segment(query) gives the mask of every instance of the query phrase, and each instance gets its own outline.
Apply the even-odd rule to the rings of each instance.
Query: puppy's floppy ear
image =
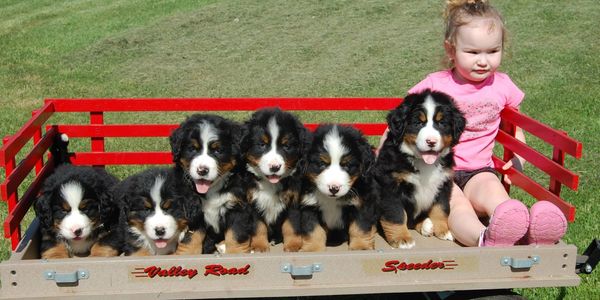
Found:
[[[53,213],[51,207],[52,191],[48,190],[40,194],[36,200],[34,207],[34,210],[41,224],[41,227],[44,233],[50,231],[54,224]]]
[[[402,139],[402,137],[406,128],[408,120],[408,115],[410,111],[411,104],[415,99],[417,95],[410,94],[405,97],[403,102],[397,107],[388,114],[387,119],[388,126],[389,130],[388,139],[391,139],[394,145],[398,145]]]
[[[169,138],[171,149],[172,154],[173,162],[177,163],[181,157],[181,153],[182,149],[181,149],[184,138],[184,135],[186,130],[184,127],[185,122],[182,122],[179,127],[174,130],[171,134]]]
[[[245,148],[244,147],[244,141],[243,141],[247,135],[247,131],[246,127],[236,122],[230,121],[229,121],[231,132],[233,151],[234,156],[237,156],[242,154]]]
[[[364,174],[368,173],[374,164],[376,159],[375,152],[374,153],[375,148],[368,142],[364,136],[362,136],[359,142],[359,149],[361,153],[361,158],[364,165],[364,170],[362,170]]]
[[[454,103],[454,101],[452,101],[452,105],[451,110],[452,114],[453,130],[452,137],[453,139],[452,146],[458,144],[460,137],[464,130],[466,125],[466,120],[463,114],[457,107]]]

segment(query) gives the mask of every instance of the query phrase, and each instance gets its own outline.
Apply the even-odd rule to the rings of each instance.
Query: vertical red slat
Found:
[[[41,139],[42,137],[42,130],[40,125],[35,132],[33,136],[33,141],[35,146]],[[36,175],[38,175],[42,169],[43,167],[43,157],[36,163],[35,168]],[[36,110],[32,111],[32,117],[36,115],[39,111],[40,110]]]
[[[557,147],[555,146],[553,149],[553,161],[554,161],[562,166],[564,166],[565,158],[565,152],[561,150]],[[553,193],[558,196],[560,196],[562,184],[559,181],[553,178],[550,178],[550,181],[549,190]],[[564,131],[560,131],[562,134],[566,135],[568,134]]]
[[[8,211],[7,216],[14,210],[17,205],[18,197],[18,193],[16,192],[10,195],[7,200]],[[21,230],[20,225],[11,235],[11,244],[12,250],[15,250],[17,247],[21,237]],[[6,178],[8,178],[16,166],[15,159],[13,158],[6,162],[5,168],[6,174]],[[5,136],[2,143],[6,144],[10,140],[10,136]]]
[[[91,151],[94,152],[104,152],[105,150],[105,139],[101,137],[92,137],[91,140]],[[103,112],[99,112],[95,111],[97,112],[90,112],[90,124],[95,125],[100,125],[104,124],[104,116]],[[103,167],[103,165],[94,165],[94,167]]]
[[[516,128],[516,126],[506,121],[502,121],[501,128],[502,126],[501,130],[503,130],[512,136],[515,136]],[[514,153],[510,150],[507,147],[503,146],[503,160],[505,161],[509,161],[514,155]],[[510,194],[510,189],[511,185],[506,183],[504,179],[505,174],[501,174],[501,181],[506,191],[506,192]]]

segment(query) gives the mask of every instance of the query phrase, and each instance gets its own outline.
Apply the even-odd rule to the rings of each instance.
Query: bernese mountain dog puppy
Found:
[[[307,156],[307,166],[303,179],[300,221],[295,220],[290,216],[295,232],[301,239],[297,238],[288,245],[291,250],[312,251],[324,251],[327,245],[338,245],[348,241],[349,250],[363,250],[374,249],[374,241],[376,233],[377,214],[376,207],[380,190],[370,171],[375,159],[373,148],[359,131],[352,127],[336,125],[321,125],[315,131],[312,144]]]
[[[179,254],[200,254],[202,249],[202,242],[204,238],[204,232],[188,230],[188,221],[186,214],[185,202],[175,192],[175,179],[173,169],[163,168],[153,168],[131,176],[125,179],[115,187],[114,197],[121,207],[121,223],[125,233],[125,244],[124,251],[125,255],[145,256],[150,255]]]
[[[261,252],[268,251],[270,243],[274,244],[282,241],[282,226],[289,228],[290,224],[286,220],[288,208],[299,203],[300,181],[299,163],[310,145],[310,133],[296,117],[290,113],[275,108],[260,110],[254,113],[245,124],[245,135],[241,147],[242,155],[247,171],[246,175],[249,179],[248,199],[254,208],[256,221],[255,228],[256,233],[251,240],[251,246],[252,250]]]
[[[170,138],[173,160],[175,164],[176,189],[187,203],[190,210],[190,231],[206,231],[204,242],[203,253],[213,253],[216,249],[216,244],[223,241],[227,252],[231,253],[250,252],[250,238],[254,232],[252,228],[252,210],[246,198],[247,185],[240,173],[240,142],[242,138],[242,126],[237,123],[215,115],[203,114],[196,114],[189,117],[171,134]]]
[[[420,93],[410,94],[405,98],[403,103],[389,113],[387,117],[389,132],[379,154],[375,169],[376,177],[383,190],[380,206],[382,215],[380,222],[387,242],[394,248],[412,248],[415,244],[408,230],[413,227],[424,236],[434,236],[446,240],[454,240],[448,229],[449,199],[451,194],[454,161],[452,147],[457,144],[465,126],[465,119],[454,103],[450,96],[440,92],[426,90]]]
[[[40,222],[41,234],[41,244],[40,248],[41,258],[47,259],[89,256],[118,256],[121,252],[123,240],[118,227],[118,209],[112,198],[111,188],[119,181],[102,169],[66,164],[62,164],[45,180],[40,194],[36,200],[34,209]]]

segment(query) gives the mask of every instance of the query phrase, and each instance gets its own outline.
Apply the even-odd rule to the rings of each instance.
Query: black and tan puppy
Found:
[[[102,169],[64,164],[57,167],[52,175],[46,179],[34,207],[36,214],[40,221],[42,237],[40,250],[42,258],[66,258],[76,256],[116,256],[120,254],[123,244],[123,239],[118,228],[118,206],[113,202],[111,188],[119,181]]]
[[[189,205],[191,217],[190,230],[195,231],[205,228],[206,234],[203,253],[211,253],[216,250],[215,245],[224,240],[227,253],[250,252],[250,238],[254,233],[252,226],[252,210],[246,198],[247,187],[239,173],[240,163],[240,143],[242,136],[242,128],[239,124],[215,115],[197,114],[189,117],[171,134],[170,139],[173,158],[175,165],[176,189]]]
[[[265,109],[255,112],[245,124],[246,134],[242,142],[242,155],[245,165],[249,184],[248,197],[253,206],[256,216],[256,234],[252,237],[251,250],[260,251],[268,251],[270,243],[278,243],[282,241],[282,227],[287,217],[289,207],[298,204],[300,188],[299,163],[303,158],[310,144],[310,133],[296,117],[290,113],[276,109]]]
[[[125,235],[125,246],[124,251],[125,255],[153,255],[176,254],[200,254],[202,250],[202,244],[205,234],[203,230],[195,231],[189,230],[184,199],[180,198],[176,192],[175,178],[173,169],[163,168],[153,168],[126,178],[115,187],[114,197],[121,207],[121,220]]]
[[[380,204],[382,214],[380,222],[387,241],[392,247],[411,248],[415,245],[408,229],[414,228],[425,236],[433,235],[441,239],[452,240],[452,236],[448,229],[449,200],[452,190],[453,146],[457,144],[465,126],[465,119],[455,105],[451,97],[443,93],[426,90],[421,93],[408,95],[400,106],[390,112],[387,118],[389,130],[388,136],[382,147],[376,164],[375,173],[383,191]]]
[[[290,217],[291,224],[296,227],[296,232],[303,238],[300,245],[298,238],[292,243],[286,243],[291,251],[297,250],[306,251],[320,251],[325,249],[326,245],[335,245],[348,241],[349,249],[354,250],[374,249],[374,242],[377,218],[376,205],[379,195],[379,189],[376,182],[370,172],[370,167],[374,164],[375,156],[371,146],[359,131],[351,127],[336,125],[322,125],[317,128],[314,134],[312,144],[308,154],[307,166],[302,188],[300,222],[296,221],[294,215]]]

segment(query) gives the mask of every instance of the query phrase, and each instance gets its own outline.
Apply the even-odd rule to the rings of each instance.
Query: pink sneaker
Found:
[[[529,215],[527,207],[521,202],[517,200],[511,199],[498,205],[490,219],[489,226],[485,229],[480,238],[479,246],[512,246],[522,238],[527,232],[529,225]]]
[[[538,201],[531,207],[530,211],[531,213],[529,229],[525,237],[525,244],[533,244],[552,245],[559,241],[564,235],[567,229],[567,221],[562,211],[554,204],[548,201]]]

